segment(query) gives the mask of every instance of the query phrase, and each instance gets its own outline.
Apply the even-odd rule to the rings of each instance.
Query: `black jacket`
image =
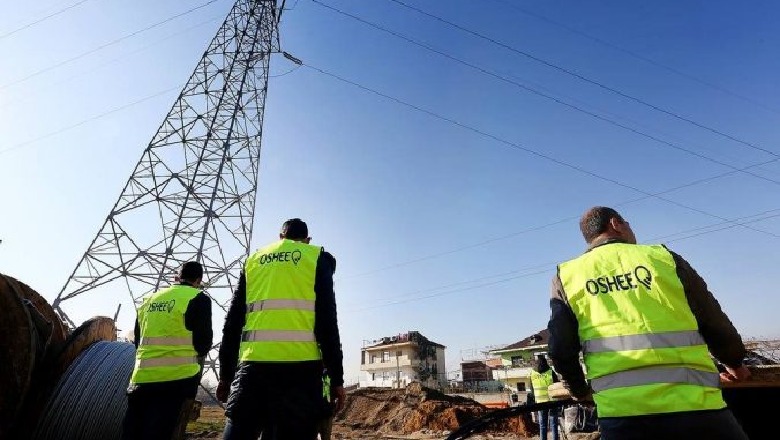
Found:
[[[746,353],[741,337],[714,297],[701,277],[680,255],[670,251],[674,259],[678,276],[682,283],[688,303],[697,322],[699,332],[706,343],[710,352],[718,360],[729,367],[737,367],[741,365]],[[578,335],[578,322],[565,296],[559,276],[555,275],[552,283],[551,316],[548,326],[550,335],[548,352],[556,372],[560,375],[565,387],[576,397],[584,397],[590,391],[579,361],[581,345]],[[595,243],[591,248],[622,241],[611,239]]]
[[[337,261],[331,254],[323,250],[320,254],[317,263],[315,277],[315,325],[314,332],[322,354],[322,361],[313,361],[285,363],[285,367],[277,369],[278,375],[293,378],[314,373],[318,375],[322,374],[323,365],[329,371],[332,386],[343,386],[343,360],[337,318],[337,313],[333,280]],[[235,378],[238,361],[241,337],[246,318],[246,278],[242,270],[238,286],[232,298],[224,324],[222,342],[219,350],[220,372],[220,380],[229,383]]]

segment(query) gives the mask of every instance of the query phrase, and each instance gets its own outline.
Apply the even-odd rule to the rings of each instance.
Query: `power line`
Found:
[[[284,4],[282,8],[282,9],[286,11],[290,11],[295,9],[297,6],[300,0],[296,0],[294,4],[290,7],[288,8],[284,8]]]
[[[523,271],[531,270],[546,266],[548,268],[505,278],[476,285],[419,296],[412,297],[383,304],[368,306],[357,309],[349,309],[345,311],[361,311],[418,301],[491,286],[501,284],[518,279],[531,277],[545,273],[553,272],[558,261],[564,261],[560,259],[556,261],[540,265],[530,266],[508,272],[482,277],[461,282],[413,292],[401,295],[399,297],[411,296],[420,293],[433,292],[455,286],[472,283],[476,281],[503,276]],[[737,218],[701,227],[694,228],[665,236],[661,236],[649,240],[649,242],[661,242],[667,237],[672,237],[677,235],[686,234],[685,236],[665,241],[666,244],[726,230],[737,226],[736,222],[754,223],[774,218],[780,217],[779,208],[751,215]]]
[[[349,279],[373,274],[417,263],[434,259],[440,257],[461,252],[483,246],[496,242],[503,241],[525,234],[541,230],[550,227],[578,220],[580,216],[572,216],[561,219],[540,225],[531,227],[502,236],[498,237],[494,237],[478,242],[444,251],[426,255],[418,258],[395,263],[375,269],[340,278],[341,279]],[[660,195],[670,193],[685,188],[691,187],[735,174],[737,171],[732,171],[705,178],[699,179],[688,183],[676,186],[654,194],[652,195]],[[614,204],[612,205],[616,207],[624,206],[651,198],[652,196],[648,195]],[[748,167],[758,167],[772,162],[776,162],[779,159],[774,159],[767,161],[753,164]]]
[[[506,0],[493,0],[502,3],[524,14],[558,27],[612,49],[623,53],[632,57],[703,85],[740,99],[779,115],[780,111],[758,101],[697,77],[665,64],[614,44],[600,38],[584,32],[575,28],[520,7],[516,4]]]
[[[426,255],[413,259],[395,263],[375,269],[340,278],[338,279],[346,279],[364,276],[420,262],[434,259],[443,256],[453,254],[487,245],[495,242],[504,241],[515,237],[579,219],[579,215],[564,218],[540,225],[531,227],[502,236],[494,237],[478,242],[444,251]],[[731,171],[704,178],[699,179],[652,194],[653,196],[666,194],[712,181],[735,174],[738,171]],[[641,197],[613,204],[613,206],[618,207],[646,200],[653,197],[651,195],[641,196]],[[742,169],[754,168],[776,162],[780,159],[771,159],[769,160],[752,164]]]
[[[408,5],[400,0],[388,0],[390,1],[446,24],[469,34],[526,57],[532,60],[588,83],[649,108],[713,133],[725,138],[771,155],[776,156],[775,152],[758,146],[754,144],[700,123],[671,111],[645,101],[582,75],[574,71],[558,65],[527,52],[516,48],[495,39],[474,31],[413,6]],[[318,0],[312,0],[313,2],[337,11],[338,9],[325,5]]]
[[[301,67],[300,65],[296,65],[296,66],[292,68],[287,71],[280,74],[273,75],[269,75],[269,78],[276,78],[284,76],[293,72],[297,70]]]
[[[80,73],[63,78],[50,84],[50,85],[58,85],[83,76],[93,72],[118,61],[126,61],[131,56],[152,48],[158,47],[160,43],[178,36],[204,25],[211,23],[223,18],[221,15],[201,22],[171,34],[165,37],[155,40],[147,45],[94,66],[91,68]],[[8,100],[0,106],[0,108],[8,107],[11,103],[23,101],[31,99],[31,95],[25,94],[21,99],[19,98]]]
[[[449,123],[498,142],[507,147],[525,152],[536,157],[589,176],[666,202],[682,208],[724,221],[728,220],[718,215],[665,198],[619,181],[610,177],[604,176],[579,166],[527,147],[515,142],[510,141],[493,134],[455,120],[419,106],[362,85],[358,83],[309,64],[304,63],[303,65],[315,71],[391,101]],[[748,229],[775,237],[780,239],[780,235],[745,225],[740,225]]]
[[[4,154],[11,151],[39,141],[62,133],[69,130],[76,128],[104,117],[121,111],[154,98],[165,94],[180,88],[180,86],[174,86],[137,100],[98,114],[71,125],[59,129],[26,141],[18,143],[12,146],[0,150],[0,155]]]
[[[65,7],[57,11],[28,23],[25,24],[15,29],[0,35],[0,39],[8,37],[21,31],[29,28],[33,26],[70,10],[90,0],[80,0],[80,1]]]
[[[508,78],[507,77],[468,62],[406,36],[333,7],[325,5],[316,0],[312,1],[345,16],[352,18],[376,29],[433,52],[485,74],[565,106],[572,109],[654,141],[694,156],[737,171],[738,168],[729,163],[721,161],[706,155],[662,139],[598,114],[582,108]],[[748,171],[743,171],[747,174],[756,178],[780,185],[779,181]],[[769,152],[775,157],[780,157],[780,155]]]
[[[164,24],[203,8],[220,0],[209,0],[207,2],[148,26],[144,28],[123,36],[73,57],[37,71],[24,77],[0,86],[0,90],[19,84],[37,76],[50,71],[77,60],[108,47],[119,43],[123,41],[160,26]]]

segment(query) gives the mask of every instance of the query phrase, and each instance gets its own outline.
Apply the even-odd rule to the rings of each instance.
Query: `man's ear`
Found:
[[[305,243],[307,244],[310,244],[311,238],[312,237],[308,237],[305,239]]]
[[[615,231],[620,232],[624,229],[624,225],[622,220],[616,217],[612,217],[609,222],[610,223],[610,227]]]
[[[280,241],[282,239],[284,239],[284,235],[281,233],[280,232],[279,237]]]

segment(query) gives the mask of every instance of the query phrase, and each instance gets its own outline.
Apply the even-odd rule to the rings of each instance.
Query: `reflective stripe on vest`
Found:
[[[674,258],[665,247],[612,243],[597,247],[575,259],[559,265],[559,275],[566,298],[577,319],[579,337],[582,344],[587,375],[595,392],[594,397],[601,417],[616,417],[724,408],[725,404],[720,393],[717,371],[706,346],[698,331],[698,325],[688,304],[682,284],[677,275]]]
[[[322,248],[291,240],[281,240],[259,250],[249,257],[245,265],[247,314],[242,336],[239,358],[243,361],[289,362],[322,359],[314,333],[315,307],[316,296],[314,290],[317,261]]]
[[[553,371],[550,369],[542,373],[532,370],[530,376],[533,389],[534,398],[537,403],[550,401],[548,388],[553,382]]]
[[[192,333],[186,329],[184,316],[191,300],[199,293],[198,289],[184,285],[174,285],[146,297],[138,310],[139,340],[135,365],[130,382],[134,384],[172,381],[192,377],[200,373],[200,366],[197,361],[197,355],[192,342]]]
[[[315,311],[315,300],[302,300],[280,299],[267,299],[265,300],[260,300],[248,305],[248,312],[254,312],[264,310],[298,310]]]
[[[656,368],[646,368],[619,372],[596,378],[591,381],[591,387],[597,392],[617,388],[638,386],[641,385],[650,385],[660,383],[670,383],[687,384],[711,387],[718,387],[720,381],[718,372],[708,372],[687,368],[680,367],[676,368],[672,367],[658,367]]]
[[[317,342],[313,332],[306,330],[299,331],[293,330],[253,330],[243,332],[242,337],[242,342],[257,342],[264,341],[287,342]]]
[[[582,349],[583,353],[589,353],[610,352],[634,350],[668,348],[699,345],[706,344],[698,331],[679,331],[677,332],[671,332],[652,334],[629,335],[598,338],[586,341],[582,345]]]
[[[148,367],[173,366],[184,365],[190,364],[197,363],[197,357],[162,357],[164,358],[142,359],[138,362],[139,367],[143,368]]]
[[[166,336],[162,337],[142,337],[138,346],[163,345],[190,345],[192,341],[192,337],[173,337]]]

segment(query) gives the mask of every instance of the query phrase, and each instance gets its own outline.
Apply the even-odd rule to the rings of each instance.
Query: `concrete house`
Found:
[[[500,381],[503,385],[505,389],[521,393],[530,389],[530,383],[531,363],[536,353],[546,353],[549,339],[549,332],[545,329],[539,332],[507,346],[499,349],[493,350],[489,353],[500,356],[502,365],[492,371],[493,379]]]
[[[417,331],[410,331],[406,333],[385,337],[369,343],[361,349],[361,376],[359,382],[360,387],[404,388],[413,381],[420,381],[423,385],[433,388],[440,388],[446,385],[445,346],[429,340]]]

